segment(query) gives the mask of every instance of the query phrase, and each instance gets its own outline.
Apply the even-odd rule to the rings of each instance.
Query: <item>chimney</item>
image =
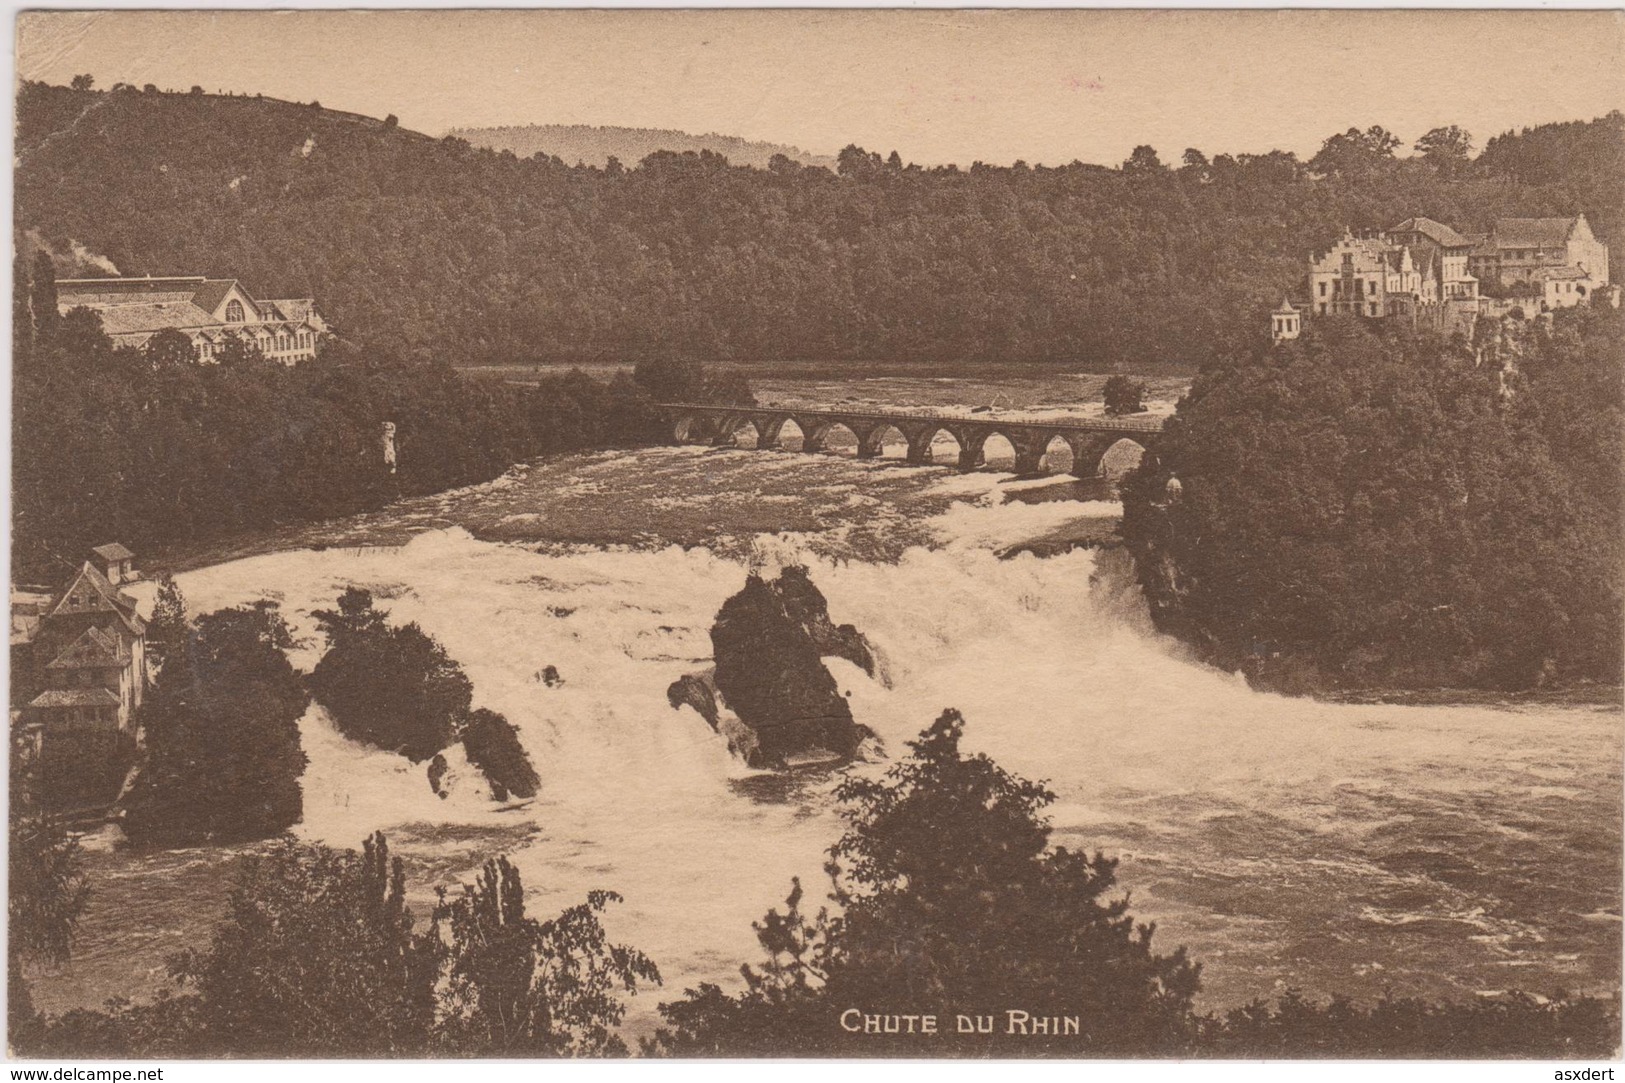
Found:
[[[93,548],[91,556],[93,565],[114,585],[122,584],[132,578],[134,554],[121,544],[114,542]]]

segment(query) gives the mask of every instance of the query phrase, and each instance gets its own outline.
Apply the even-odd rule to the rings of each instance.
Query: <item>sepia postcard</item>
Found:
[[[1625,16],[1615,11],[1224,10],[30,10],[15,15],[12,254],[7,1055],[57,1065],[202,1060],[641,1058],[1572,1061],[1601,1080],[1621,1054],[1625,321],[1617,263],[1625,260]]]

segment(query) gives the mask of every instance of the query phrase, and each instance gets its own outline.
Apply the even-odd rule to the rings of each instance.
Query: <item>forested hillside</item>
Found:
[[[1320,320],[1295,343],[1229,357],[1198,377],[1168,428],[1156,462],[1142,467],[1124,488],[1124,533],[1159,626],[1195,644],[1209,660],[1287,690],[1349,686],[1468,686],[1519,690],[1579,678],[1618,683],[1621,665],[1625,508],[1620,472],[1625,426],[1625,313],[1600,304],[1557,311],[1551,320],[1480,320],[1473,342],[1354,320]]]
[[[482,128],[452,129],[446,135],[466,140],[475,147],[510,151],[523,158],[536,155],[555,157],[570,165],[579,163],[606,169],[614,159],[625,165],[637,163],[650,154],[662,150],[680,153],[708,151],[727,157],[732,164],[768,169],[775,157],[782,156],[804,166],[836,167],[834,156],[811,154],[794,146],[755,141],[713,133],[698,136],[675,130],[608,126],[539,124]]]
[[[1625,115],[1499,136],[1475,162],[1458,140],[1438,140],[1425,155],[1401,160],[1381,129],[1337,135],[1307,164],[1288,153],[1232,156],[1188,150],[1174,167],[1143,147],[1121,166],[919,168],[850,146],[834,172],[782,160],[766,171],[731,165],[717,154],[654,154],[633,169],[597,170],[429,139],[383,122],[270,100],[120,90],[101,92],[28,84],[20,91],[16,221],[62,253],[76,240],[131,273],[238,276],[263,296],[314,296],[341,333],[398,354],[462,363],[637,357],[670,350],[745,361],[832,358],[1046,362],[1098,369],[1127,364],[1195,366],[1263,326],[1263,312],[1302,279],[1305,253],[1350,228],[1378,228],[1417,213],[1476,230],[1498,215],[1587,214],[1603,240],[1621,249]]]

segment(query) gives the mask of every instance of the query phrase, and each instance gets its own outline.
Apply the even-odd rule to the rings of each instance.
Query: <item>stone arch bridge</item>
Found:
[[[1149,453],[1155,451],[1164,425],[1161,418],[1069,418],[1041,421],[1018,421],[987,417],[772,406],[720,406],[668,402],[659,406],[671,424],[672,440],[679,444],[705,443],[730,447],[747,427],[754,428],[759,449],[777,450],[784,425],[793,421],[803,435],[802,451],[821,452],[835,427],[845,427],[856,440],[858,458],[880,457],[888,431],[895,430],[907,443],[907,462],[922,464],[932,463],[931,447],[941,433],[948,433],[958,445],[957,469],[968,472],[984,465],[986,441],[995,435],[1003,436],[1015,450],[1017,474],[1040,474],[1044,457],[1056,440],[1063,441],[1072,454],[1072,474],[1085,479],[1101,475],[1105,453],[1125,438]]]

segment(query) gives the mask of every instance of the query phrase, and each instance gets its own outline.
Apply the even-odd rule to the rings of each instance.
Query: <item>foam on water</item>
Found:
[[[266,597],[277,600],[303,641],[294,662],[308,669],[322,649],[310,612],[330,605],[347,584],[371,587],[395,622],[414,621],[440,640],[473,680],[475,701],[511,718],[544,781],[541,796],[525,809],[500,812],[472,785],[442,801],[429,790],[422,768],[344,740],[316,707],[305,720],[305,837],[353,847],[370,830],[408,824],[531,825],[535,831],[516,854],[536,913],[549,913],[600,886],[623,893],[610,929],[657,959],[671,987],[735,980],[738,964],[758,957],[750,923],[786,894],[791,876],[819,885],[823,851],[840,831],[825,775],[785,787],[746,769],[693,710],[670,708],[664,690],[678,676],[710,664],[709,625],[722,602],[744,584],[747,560],[768,573],[786,563],[807,562],[836,623],[852,622],[876,645],[893,686],[888,689],[845,663],[830,663],[859,720],[876,730],[893,756],[946,706],[968,718],[967,743],[1017,773],[1050,781],[1058,841],[1122,852],[1139,913],[1163,917],[1173,940],[1266,958],[1299,923],[1340,922],[1360,950],[1327,956],[1332,973],[1395,980],[1408,953],[1437,966],[1429,953],[1380,939],[1396,930],[1432,929],[1444,952],[1468,943],[1490,963],[1528,960],[1538,914],[1521,912],[1510,887],[1478,884],[1446,860],[1486,861],[1494,846],[1545,840],[1537,861],[1575,861],[1560,821],[1618,807],[1619,715],[1595,710],[1337,705],[1257,693],[1152,631],[1119,555],[1077,551],[1050,558],[996,559],[993,546],[1100,508],[1062,504],[954,507],[940,525],[959,544],[907,551],[896,564],[820,559],[793,538],[759,538],[746,561],[694,549],[545,552],[477,540],[458,528],[428,532],[399,549],[282,552],[201,569],[179,577],[194,612]],[[1603,867],[1600,881],[1564,904],[1587,930],[1600,925],[1581,916],[1618,911]],[[1589,855],[1618,853],[1617,827],[1589,844]],[[549,665],[563,678],[555,688],[539,678]]]

